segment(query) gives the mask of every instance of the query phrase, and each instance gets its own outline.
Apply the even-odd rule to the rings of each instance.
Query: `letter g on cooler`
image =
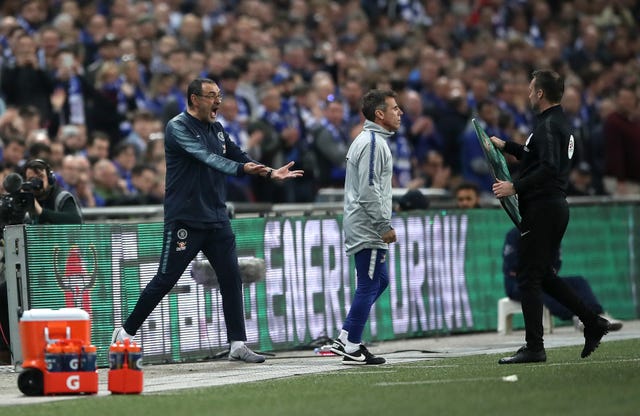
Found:
[[[66,385],[69,390],[78,390],[80,387],[80,376],[78,375],[70,375],[66,380]]]

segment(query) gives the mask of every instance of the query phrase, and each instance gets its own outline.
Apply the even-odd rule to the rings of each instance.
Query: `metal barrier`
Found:
[[[308,216],[313,215],[333,215],[343,213],[343,190],[326,188],[319,191],[318,202],[310,203],[283,203],[279,204],[261,203],[227,202],[227,207],[231,218],[300,215]],[[147,205],[145,206],[119,206],[95,208],[83,208],[84,222],[118,222],[122,223],[133,222],[148,222],[163,221],[163,205]],[[624,203],[640,203],[640,195],[631,195],[627,196],[604,196],[568,197],[569,204],[577,206],[602,205]],[[419,190],[430,199],[430,209],[456,209],[456,203],[449,191],[440,189],[423,188]],[[485,208],[500,208],[499,200],[489,195],[483,195],[481,199],[481,206]],[[405,194],[408,190],[404,188],[394,188],[392,192],[395,200]]]

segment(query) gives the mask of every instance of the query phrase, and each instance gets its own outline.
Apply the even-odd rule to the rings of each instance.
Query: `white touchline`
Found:
[[[477,378],[446,379],[430,380],[425,380],[406,382],[387,382],[375,383],[376,386],[393,386],[408,385],[431,384],[451,383],[460,382],[464,382],[487,381],[502,381],[502,377],[479,377]]]

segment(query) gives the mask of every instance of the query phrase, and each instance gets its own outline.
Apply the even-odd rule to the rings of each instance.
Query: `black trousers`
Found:
[[[527,347],[533,350],[544,349],[542,317],[543,306],[542,295],[543,291],[555,299],[579,317],[586,326],[594,325],[598,315],[587,307],[572,289],[561,279],[556,275],[553,264],[569,221],[569,207],[564,197],[552,200],[527,202],[520,205],[521,221],[520,254],[518,272],[518,282],[522,297],[521,301],[525,325]]]
[[[174,286],[188,265],[201,250],[205,255],[214,269],[218,278],[223,306],[223,312],[227,331],[228,341],[245,341],[246,337],[241,280],[240,275],[236,250],[236,241],[230,223],[226,222],[214,227],[206,229],[196,229],[181,223],[167,224],[164,230],[163,243],[159,267],[157,273],[142,292],[134,309],[123,326],[127,333],[135,335],[144,322],[163,298]]]

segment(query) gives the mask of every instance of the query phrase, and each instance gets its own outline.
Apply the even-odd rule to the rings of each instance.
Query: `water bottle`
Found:
[[[92,345],[86,345],[82,347],[81,360],[81,371],[96,371],[97,367],[97,350],[96,346]]]
[[[329,349],[331,349],[331,345],[324,345],[322,346],[314,349],[314,353],[317,355],[326,356],[332,356],[336,355]]]
[[[69,372],[74,372],[79,371],[80,367],[80,348],[78,344],[72,343],[67,343],[62,347],[63,353],[63,360],[62,371]]]
[[[142,370],[142,351],[140,346],[134,342],[130,342],[128,349],[128,358],[127,362],[129,370]]]
[[[45,350],[45,360],[46,368],[48,372],[61,372],[63,365],[63,359],[62,348],[60,344],[55,343],[51,343],[46,345]]]
[[[121,342],[117,342],[110,346],[109,355],[109,368],[112,370],[118,370],[123,368],[124,360],[124,346]]]

